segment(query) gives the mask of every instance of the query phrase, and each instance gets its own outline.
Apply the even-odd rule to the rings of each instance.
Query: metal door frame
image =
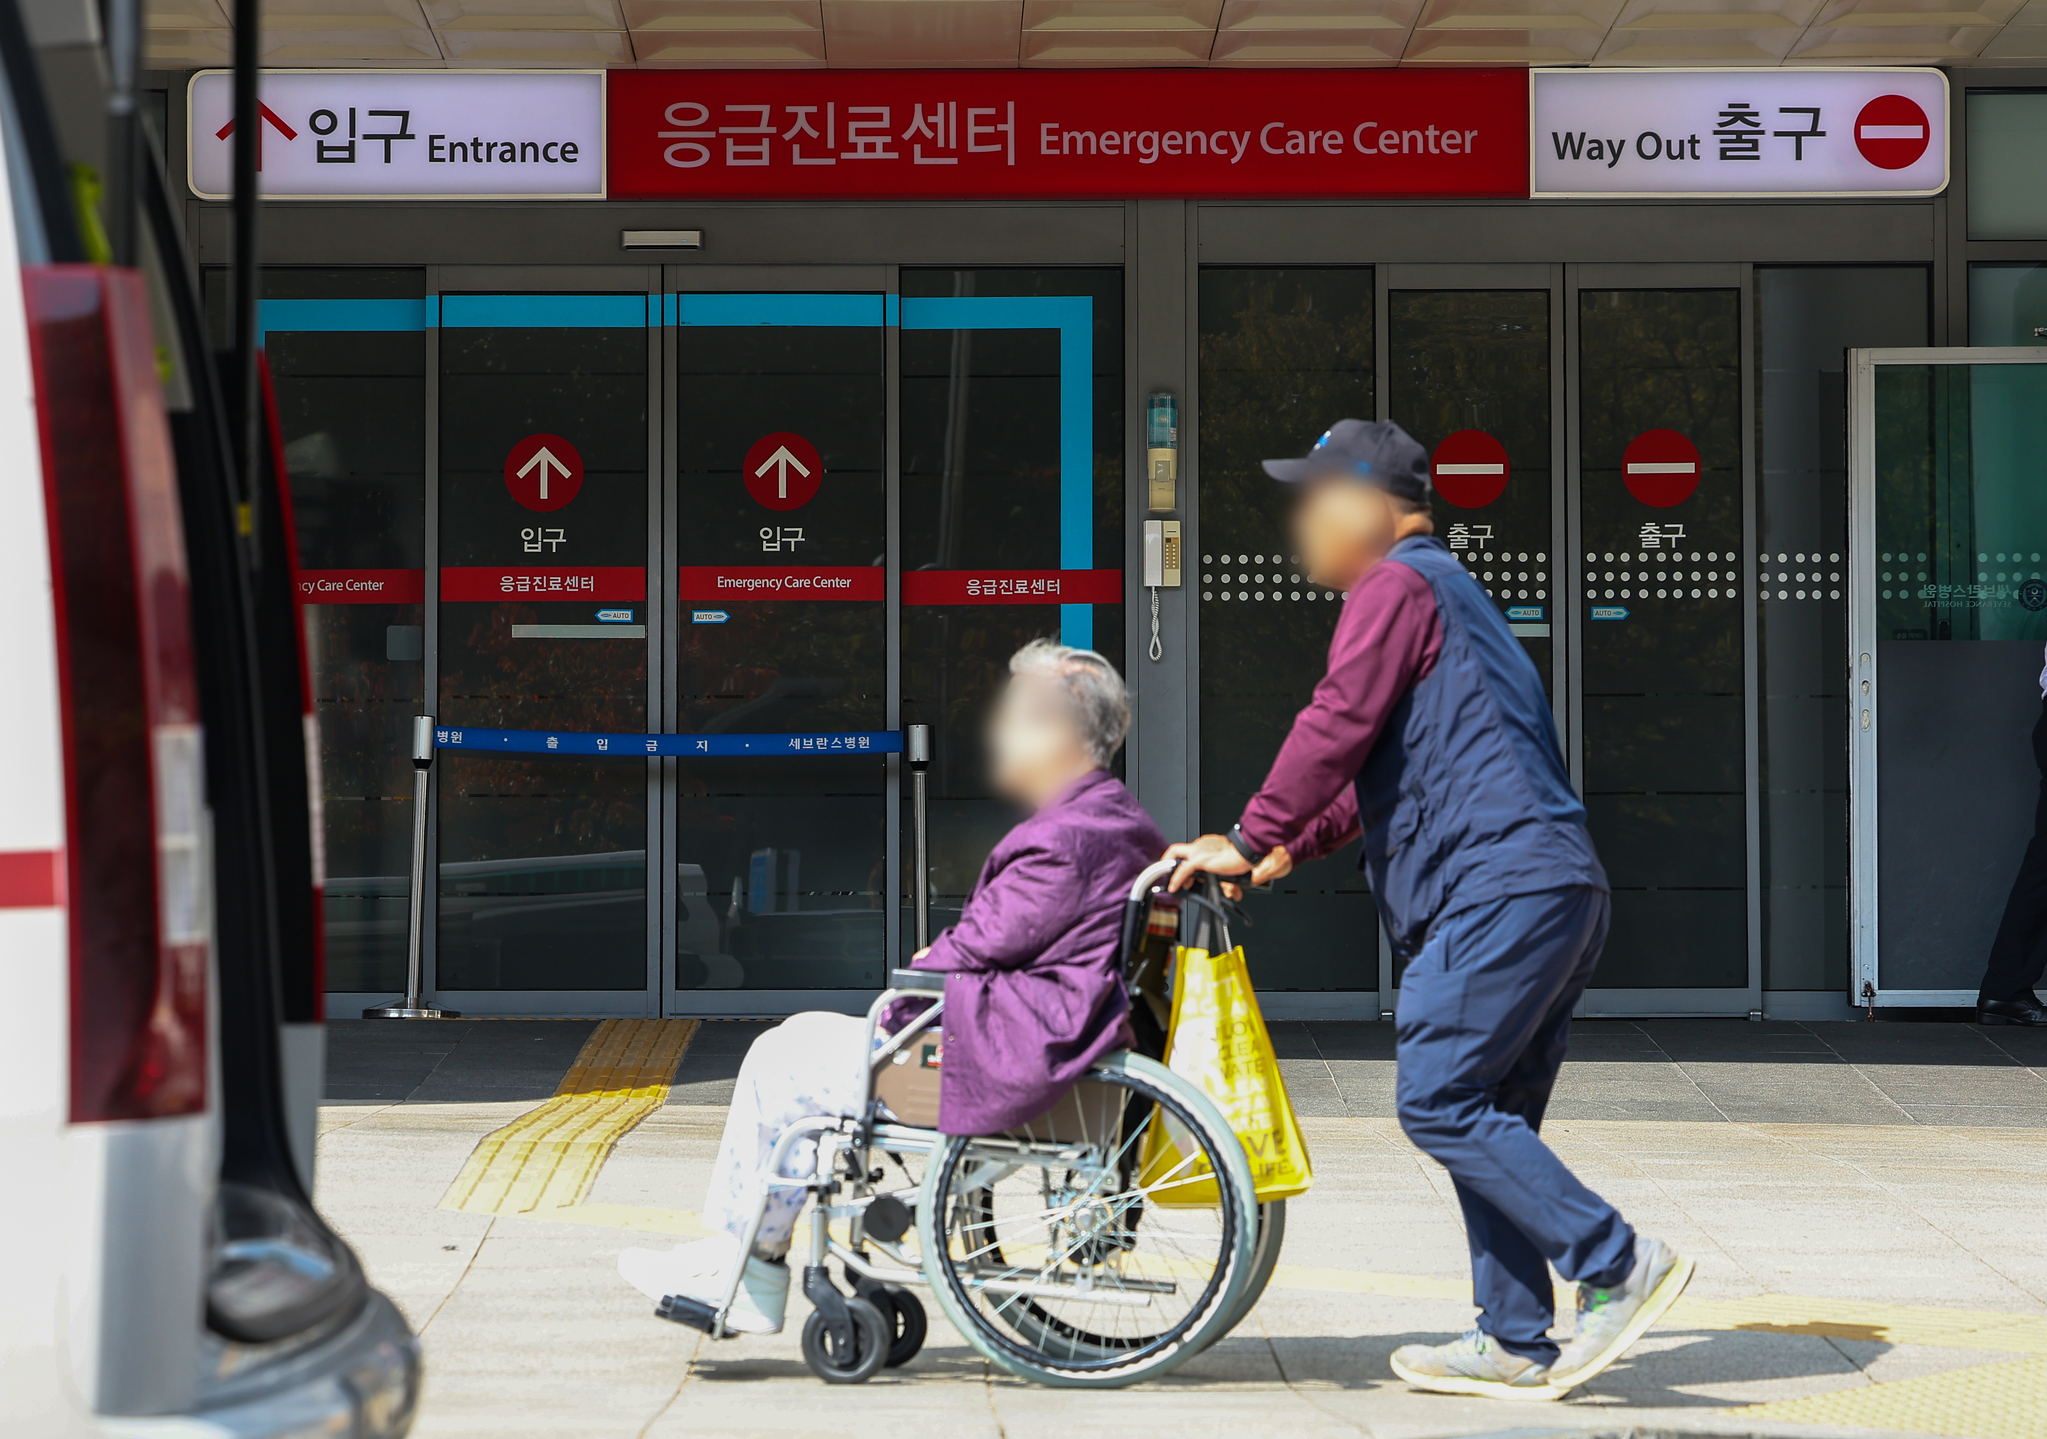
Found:
[[[1747,986],[1718,989],[1688,987],[1587,989],[1576,1010],[1577,1017],[1743,1016],[1759,1020],[1763,1016],[1759,678],[1757,670],[1758,617],[1752,577],[1757,550],[1756,439],[1753,267],[1745,263],[1604,263],[1565,265],[1567,470],[1569,638],[1571,719],[1566,747],[1573,783],[1583,793],[1583,568],[1579,295],[1585,290],[1733,290],[1737,292],[1741,428],[1741,541],[1743,665],[1744,781]]]
[[[1849,839],[1850,1004],[1883,1007],[1941,1007],[1974,1006],[1976,990],[1884,989],[1879,965],[1878,816],[1881,797],[1877,786],[1879,669],[1876,626],[1875,439],[1874,379],[1879,366],[2047,364],[2047,349],[2023,347],[1924,347],[1850,350],[1848,461],[1849,471],[1849,647],[1845,658],[1854,687],[1850,708]]]

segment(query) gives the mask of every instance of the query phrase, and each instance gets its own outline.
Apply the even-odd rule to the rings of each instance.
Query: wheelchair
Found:
[[[1259,1205],[1245,1153],[1219,1111],[1198,1086],[1164,1068],[1168,965],[1183,928],[1204,924],[1229,945],[1220,893],[1173,895],[1158,887],[1175,866],[1162,860],[1136,878],[1125,903],[1118,959],[1130,998],[1136,1049],[1109,1053],[1043,1116],[999,1135],[949,1136],[937,1131],[943,974],[899,969],[868,1013],[869,1084],[859,1117],[807,1116],[782,1131],[764,1169],[760,1203],[740,1250],[750,1254],[771,1191],[798,1189],[815,1198],[802,1290],[814,1307],[800,1338],[806,1364],[827,1383],[859,1383],[915,1357],[929,1324],[915,1290],[928,1288],[945,1316],[983,1357],[1018,1377],[1058,1387],[1120,1387],[1163,1375],[1227,1334],[1251,1308],[1269,1280],[1284,1236],[1284,1202]],[[717,1339],[735,1337],[723,1324],[741,1279],[736,1265],[719,1306],[671,1294],[655,1312]],[[876,1042],[878,1021],[894,1000],[925,996],[933,1001],[901,1030]],[[815,1137],[818,1156],[810,1176],[780,1175],[791,1146]],[[832,1281],[828,1259],[843,1267],[846,1289]]]

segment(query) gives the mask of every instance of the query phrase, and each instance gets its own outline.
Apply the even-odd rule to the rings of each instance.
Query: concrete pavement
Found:
[[[992,1373],[934,1312],[932,1342],[909,1368],[855,1389],[822,1386],[796,1350],[801,1301],[784,1336],[719,1343],[657,1320],[613,1270],[621,1247],[690,1238],[732,1075],[752,1026],[711,1022],[696,1035],[661,1109],[620,1140],[581,1204],[539,1216],[451,1212],[437,1207],[479,1140],[545,1100],[593,1028],[589,1022],[494,1021],[458,1026],[330,1025],[331,1081],[320,1146],[319,1202],[424,1334],[429,1380],[419,1434],[594,1435],[980,1435],[1032,1439],[1072,1430],[1204,1437],[1245,1430],[1392,1438],[1517,1429],[1660,1427],[1733,1432],[1907,1432],[2047,1439],[2047,1050],[2036,1035],[1955,1025],[1759,1025],[1715,1021],[1581,1024],[1546,1133],[1568,1160],[1639,1225],[1698,1256],[1701,1270],[1686,1301],[1626,1360],[1563,1405],[1509,1405],[1411,1393],[1385,1367],[1397,1344],[1459,1332],[1471,1320],[1462,1232],[1446,1175],[1410,1147],[1391,1118],[1390,1028],[1376,1024],[1274,1026],[1315,1157],[1317,1187],[1293,1207],[1282,1267],[1264,1301],[1238,1332],[1161,1384],[1106,1395],[1044,1390]]]

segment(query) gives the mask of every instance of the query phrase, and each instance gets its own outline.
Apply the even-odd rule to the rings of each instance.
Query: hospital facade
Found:
[[[428,993],[469,1015],[760,1015],[863,1006],[911,946],[907,725],[928,724],[933,924],[955,914],[1007,815],[980,772],[978,727],[1011,652],[1036,635],[1102,650],[1129,676],[1135,721],[1119,770],[1170,836],[1229,828],[1315,684],[1342,597],[1308,582],[1286,541],[1284,494],[1258,470],[1344,416],[1398,420],[1433,456],[1436,531],[1493,599],[1541,675],[1614,892],[1614,925],[1585,1013],[1847,1018],[1858,1006],[1968,1003],[2034,804],[2030,730],[2047,605],[2039,369],[2012,352],[2047,346],[2047,68],[1914,44],[1866,63],[1224,65],[884,64],[502,61],[292,66],[287,45],[265,82],[262,328],[290,478],[320,754],[328,1014],[346,1017],[401,992],[406,959],[415,717],[432,716],[423,945]],[[1248,899],[1251,962],[1270,1016],[1376,1018],[1395,1007],[1400,975],[1353,846]],[[229,328],[228,76],[159,41],[155,125],[214,326]]]

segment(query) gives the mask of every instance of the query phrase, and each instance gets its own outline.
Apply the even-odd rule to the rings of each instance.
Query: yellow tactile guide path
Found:
[[[700,1020],[607,1020],[597,1025],[552,1099],[482,1139],[439,1205],[444,1209],[493,1214],[528,1213],[580,1204],[616,1142],[665,1102],[672,1078]]]
[[[1658,1328],[1791,1334],[2011,1353],[2015,1360],[1723,1411],[1747,1421],[1811,1424],[1997,1439],[2047,1439],[2047,1317],[1770,1294],[1730,1300],[1685,1297]],[[596,1220],[610,1227],[685,1234],[701,1232],[693,1213],[616,1205],[580,1205],[615,1143],[665,1102],[672,1077],[699,1025],[697,1020],[609,1020],[595,1029],[553,1098],[481,1140],[439,1207],[475,1213],[515,1214]],[[1272,1278],[1273,1287],[1468,1300],[1470,1289],[1462,1280],[1280,1264]],[[1568,1307],[1574,1296],[1559,1290],[1559,1307]]]

